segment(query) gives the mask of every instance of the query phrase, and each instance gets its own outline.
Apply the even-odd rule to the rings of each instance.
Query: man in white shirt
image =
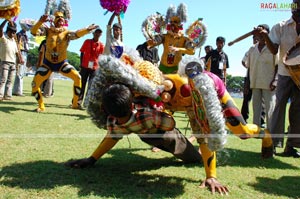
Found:
[[[11,100],[12,96],[12,92],[13,80],[15,76],[16,71],[16,67],[17,57],[19,62],[19,63],[23,64],[24,63],[21,55],[18,49],[17,44],[15,39],[16,35],[15,35],[17,30],[16,25],[14,22],[9,21],[9,23],[7,26],[6,34],[4,34],[3,29],[6,24],[9,20],[5,20],[1,23],[0,28],[0,43],[1,47],[0,60],[1,60],[0,65],[0,78],[1,76],[0,85],[0,101],[7,100]]]
[[[261,120],[262,104],[266,105],[265,106],[266,116],[266,126],[269,130],[271,125],[271,120],[275,105],[275,93],[276,83],[277,63],[277,56],[272,54],[267,47],[263,36],[258,35],[258,42],[253,46],[249,49],[246,64],[247,68],[248,66],[250,81],[250,89],[252,90],[252,94],[253,100],[252,99],[253,113],[253,123],[261,127]],[[258,26],[269,32],[269,25],[263,24]]]
[[[289,121],[290,127],[288,131],[288,137],[283,155],[289,157],[300,158],[300,153],[294,147],[300,148],[300,139],[299,135],[300,129],[300,90],[293,81],[290,74],[285,66],[283,62],[283,58],[287,51],[294,46],[300,41],[300,4],[299,0],[293,0],[292,9],[292,15],[290,19],[280,22],[273,26],[269,34],[259,27],[257,31],[261,33],[265,39],[268,48],[274,55],[279,53],[278,72],[278,80],[276,94],[276,104],[272,119],[272,124],[270,130],[272,134],[274,146],[274,153],[275,151],[275,147],[283,147],[285,124],[285,118],[286,106],[289,100],[291,100],[289,111]]]

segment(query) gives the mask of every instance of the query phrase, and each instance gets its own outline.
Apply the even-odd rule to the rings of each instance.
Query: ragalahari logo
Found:
[[[263,2],[261,3],[260,4],[260,10],[263,11],[291,11],[293,9],[297,9],[297,4],[295,3],[286,3],[282,2],[284,3],[267,2]]]

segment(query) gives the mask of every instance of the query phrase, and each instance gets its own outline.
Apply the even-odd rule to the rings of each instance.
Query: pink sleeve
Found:
[[[215,85],[215,88],[219,98],[223,97],[226,90],[226,88],[223,81],[216,75],[210,72],[206,71],[203,73],[206,73],[213,81]]]

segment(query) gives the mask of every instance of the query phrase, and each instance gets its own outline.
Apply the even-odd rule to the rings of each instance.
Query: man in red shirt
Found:
[[[81,53],[80,57],[81,63],[81,69],[80,71],[82,88],[79,97],[78,103],[80,107],[84,98],[85,90],[87,81],[89,82],[88,85],[88,89],[95,74],[95,72],[98,68],[99,67],[98,60],[99,56],[104,52],[104,45],[99,39],[102,34],[102,29],[98,28],[94,31],[93,36],[93,37],[94,38],[85,40],[80,50]]]

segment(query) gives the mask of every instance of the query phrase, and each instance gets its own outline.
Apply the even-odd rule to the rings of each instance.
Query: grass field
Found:
[[[55,97],[45,99],[46,107],[46,113],[37,113],[33,111],[37,106],[35,99],[30,94],[30,86],[31,78],[25,77],[25,91],[26,97],[14,97],[12,101],[5,101],[0,103],[0,199],[59,198],[67,199],[72,198],[119,198],[123,199],[148,198],[180,198],[185,199],[212,198],[225,198],[218,194],[213,196],[208,189],[200,189],[198,186],[205,177],[203,165],[194,164],[184,165],[169,154],[164,152],[152,153],[149,146],[140,141],[136,135],[131,135],[123,139],[92,168],[80,170],[64,168],[63,163],[70,159],[88,157],[97,146],[105,134],[104,130],[99,129],[90,121],[89,117],[85,111],[73,110],[69,108],[72,96],[72,81],[55,80]],[[263,160],[260,157],[261,140],[255,139],[241,140],[230,134],[225,149],[218,153],[218,180],[229,187],[230,193],[226,198],[265,199],[275,199],[300,198],[300,163],[299,159],[277,156],[273,159]],[[189,136],[190,130],[186,129],[187,119],[183,113],[175,113],[176,123],[183,133]],[[241,105],[241,100],[237,99],[237,104]]]

